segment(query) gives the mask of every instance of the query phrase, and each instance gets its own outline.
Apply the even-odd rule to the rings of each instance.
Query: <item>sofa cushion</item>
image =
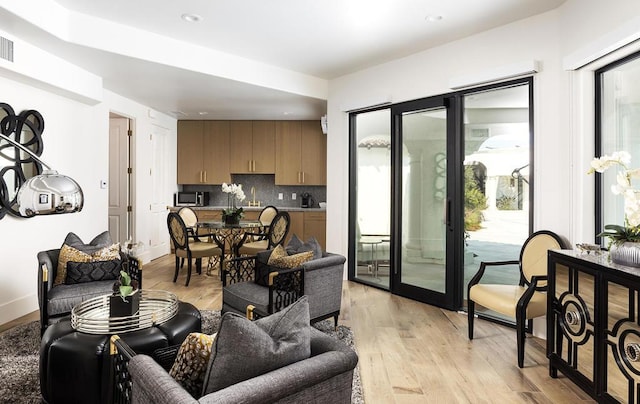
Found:
[[[62,284],[51,289],[48,294],[47,308],[49,316],[53,316],[65,313],[70,313],[73,307],[85,300],[95,297],[112,293],[114,281],[110,280],[107,281],[99,281],[70,285]]]
[[[175,360],[169,372],[170,375],[179,383],[195,398],[199,398],[201,393],[213,344],[216,334],[210,335],[199,333],[190,333],[182,343],[179,349]]]
[[[221,320],[217,336],[213,348],[203,389],[203,396],[243,381],[310,357],[310,322],[308,302],[306,296],[304,296],[283,310],[253,322],[240,315],[229,312],[224,314]]]
[[[54,280],[54,285],[58,285],[64,283],[66,276],[67,261],[86,262],[115,259],[119,258],[119,246],[113,243],[109,232],[105,231],[97,236],[86,245],[74,232],[69,232],[64,241],[60,251],[56,272],[56,276]],[[113,254],[114,246],[117,246],[118,251],[117,254]],[[101,251],[106,247],[112,247],[107,251]]]
[[[269,289],[261,285],[257,282],[238,282],[228,285],[223,288],[223,301],[230,306],[242,311],[250,304],[254,305],[259,312],[268,313],[269,295]]]
[[[288,255],[292,255],[308,251],[313,251],[313,259],[317,259],[323,256],[322,248],[318,242],[314,237],[310,237],[307,242],[303,242],[294,234],[289,242],[286,247],[286,251]]]
[[[113,260],[89,262],[78,262],[68,261],[66,275],[64,283],[67,284],[74,284],[105,280],[116,280],[120,273],[122,261],[118,258]]]

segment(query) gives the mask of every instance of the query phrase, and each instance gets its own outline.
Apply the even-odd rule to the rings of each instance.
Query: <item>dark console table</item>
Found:
[[[607,403],[627,402],[640,403],[640,269],[610,263],[607,252],[594,255],[572,250],[555,250],[548,253],[549,282],[547,320],[547,352],[550,376],[555,378],[559,370],[598,402]]]

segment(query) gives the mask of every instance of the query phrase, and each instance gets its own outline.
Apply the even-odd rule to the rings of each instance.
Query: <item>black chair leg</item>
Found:
[[[519,368],[523,368],[524,357],[525,339],[526,335],[525,330],[526,319],[520,317],[524,316],[517,316],[516,320],[517,336],[517,344],[518,364]]]
[[[468,300],[468,336],[469,340],[473,340],[474,328],[473,330],[474,324],[475,308],[475,304],[472,300]]]
[[[189,257],[187,264],[188,269],[186,282],[185,286],[188,286],[190,281],[192,270],[192,261]]]
[[[179,264],[180,260],[181,259],[176,256],[175,261],[175,271],[173,280],[174,284],[177,280],[178,274],[180,268]]]
[[[200,274],[202,273],[202,258],[198,258],[197,257],[196,262],[197,273]]]
[[[183,268],[184,264],[184,259],[183,257],[180,261],[180,268]]]
[[[339,314],[336,314],[333,316],[334,320],[334,329],[336,329],[337,331],[338,323]]]

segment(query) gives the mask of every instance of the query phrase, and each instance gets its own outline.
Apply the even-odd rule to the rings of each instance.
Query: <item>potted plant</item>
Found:
[[[228,225],[238,224],[240,220],[243,216],[243,207],[236,207],[236,201],[243,201],[246,197],[242,189],[242,184],[230,184],[222,183],[222,192],[228,194],[228,207],[222,211],[222,218],[224,222]]]
[[[124,271],[120,271],[120,276],[113,285],[113,294],[110,298],[110,317],[120,317],[131,316],[137,313],[139,309],[138,283],[136,280],[132,280],[129,274]]]
[[[619,166],[623,169],[617,174],[617,183],[611,186],[611,191],[616,195],[622,195],[624,199],[624,225],[608,224],[604,226],[604,231],[597,236],[609,238],[609,243],[610,256],[613,262],[624,265],[640,267],[640,191],[633,189],[631,180],[640,178],[640,169],[628,169],[631,158],[629,152],[619,151],[592,160],[589,175],[596,172],[601,173],[614,166]]]

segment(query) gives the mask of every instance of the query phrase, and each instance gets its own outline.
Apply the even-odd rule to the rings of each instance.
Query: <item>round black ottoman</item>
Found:
[[[109,353],[109,342],[111,335],[97,335],[78,332],[72,328],[70,320],[63,320],[48,327],[42,338],[40,352],[40,385],[43,401],[48,404],[61,403],[67,404],[80,403],[109,403],[112,395],[112,385]],[[190,332],[201,332],[201,313],[190,303],[180,302],[177,315],[167,322],[144,329],[118,335],[137,353],[151,354],[157,349],[180,344]]]

